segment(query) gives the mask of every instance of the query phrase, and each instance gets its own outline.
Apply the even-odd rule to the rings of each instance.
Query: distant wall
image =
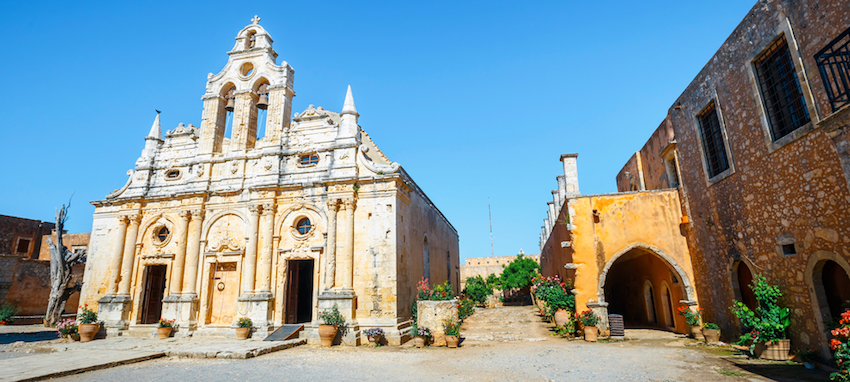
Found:
[[[44,315],[47,308],[50,290],[50,262],[36,259],[26,259],[13,255],[0,255],[0,304],[9,303],[17,307],[21,316],[32,315]],[[75,313],[79,303],[79,291],[70,297],[65,307],[65,313]],[[72,268],[73,278],[72,283],[81,283],[84,269],[84,264],[79,264]]]

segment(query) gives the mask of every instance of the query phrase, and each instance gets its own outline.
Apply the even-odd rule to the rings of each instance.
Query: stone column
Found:
[[[201,233],[204,215],[204,210],[191,210],[191,219],[188,230],[190,235],[187,240],[186,263],[184,268],[183,285],[182,290],[184,294],[196,295],[196,287],[198,274],[200,249]]]
[[[335,251],[336,247],[336,219],[339,206],[338,201],[336,199],[327,201],[328,209],[328,221],[326,259],[324,286],[326,290],[334,287],[336,266],[336,255]]]
[[[345,211],[343,225],[345,234],[343,240],[343,246],[344,250],[340,254],[342,258],[340,283],[343,290],[353,290],[353,266],[354,244],[354,214],[357,201],[353,198],[348,198],[343,200],[343,208]]]
[[[170,295],[176,295],[182,292],[182,284],[184,269],[184,265],[186,256],[189,220],[191,213],[188,211],[181,211],[179,214],[179,240],[177,243],[177,252],[174,259],[171,275],[172,279],[170,283]]]
[[[139,214],[133,214],[128,216],[130,224],[128,233],[124,242],[124,249],[122,259],[121,274],[121,278],[119,282],[119,295],[128,296],[130,295],[131,284],[135,250],[138,233],[141,217]]]
[[[250,205],[248,208],[249,212],[248,227],[247,235],[248,239],[245,251],[245,256],[243,265],[242,286],[242,291],[243,295],[252,292],[255,281],[257,257],[258,227],[258,217],[260,205]]]
[[[118,216],[119,223],[117,231],[114,236],[115,245],[113,249],[112,258],[112,262],[110,271],[109,287],[106,293],[115,295],[118,291],[118,286],[120,278],[122,259],[122,255],[124,248],[124,243],[129,219],[125,216]]]
[[[273,237],[273,224],[275,212],[275,204],[264,204],[261,211],[260,232],[263,236],[262,244],[262,248],[260,252],[260,258],[254,290],[260,293],[271,294],[271,282],[273,251],[272,241]]]

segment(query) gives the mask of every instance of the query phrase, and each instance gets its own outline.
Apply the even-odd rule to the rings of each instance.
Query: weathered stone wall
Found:
[[[0,253],[17,255],[26,258],[37,258],[41,247],[42,235],[48,235],[55,227],[54,223],[22,218],[4,215],[0,215]],[[17,246],[19,239],[28,239],[30,243],[26,252],[17,252]]]
[[[73,252],[79,249],[86,249],[90,240],[91,232],[85,233],[63,234],[63,243],[67,248]],[[50,253],[49,246],[46,239],[49,237],[55,242],[56,242],[55,230],[52,230],[49,234],[50,236],[46,233],[41,239],[40,250],[37,257],[40,260],[50,260]]]
[[[0,255],[0,304],[9,303],[18,308],[18,315],[45,315],[50,292],[50,261],[27,259],[12,255]],[[74,313],[78,308],[80,293],[73,293],[67,302],[65,308],[65,313]],[[72,284],[82,282],[84,265],[80,264],[72,268],[73,279]]]
[[[784,304],[792,310],[790,335],[795,348],[819,348],[826,355],[824,330],[811,273],[824,252],[844,266],[850,256],[850,193],[835,146],[829,136],[816,125],[831,113],[814,58],[814,54],[850,25],[850,5],[845,1],[801,1],[782,0],[758,2],[676,101],[682,108],[671,107],[668,114],[676,134],[682,176],[691,215],[687,236],[707,320],[721,324],[726,340],[737,336],[737,321],[728,308],[735,296],[730,270],[740,261],[751,264],[753,273],[763,274],[785,293]],[[767,127],[760,95],[751,62],[773,39],[785,34],[812,122],[777,143],[772,143]],[[715,101],[726,133],[731,173],[708,180],[695,116],[711,101]],[[795,255],[783,256],[780,244],[795,244]]]
[[[637,190],[655,190],[672,188],[667,173],[667,168],[662,153],[675,138],[670,118],[666,118],[653,133],[641,149],[630,158],[616,176],[617,192],[625,192]],[[638,188],[632,190],[632,183]]]

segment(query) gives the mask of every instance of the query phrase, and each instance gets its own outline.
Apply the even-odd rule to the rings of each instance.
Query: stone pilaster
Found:
[[[193,311],[192,306],[195,299],[191,296],[186,296],[182,295],[183,289],[183,282],[189,230],[189,223],[192,213],[189,211],[181,211],[179,215],[180,234],[176,256],[172,266],[170,288],[170,294],[163,299],[162,318],[175,320],[174,327],[174,336],[183,336],[187,335],[189,330],[194,329],[194,325],[191,325]]]
[[[250,205],[248,208],[249,211],[247,237],[247,245],[246,243],[244,262],[242,268],[243,272],[242,277],[242,295],[250,294],[253,290],[256,274],[257,253],[258,231],[258,217],[261,206],[257,205]]]
[[[256,281],[254,290],[263,293],[271,293],[271,288],[272,262],[274,254],[272,244],[274,234],[273,229],[273,224],[275,213],[275,205],[270,203],[262,206],[260,226],[260,230],[262,247],[259,253],[259,257]]]
[[[122,259],[121,273],[119,282],[118,295],[126,296],[130,296],[130,290],[131,286],[134,257],[135,257],[136,245],[141,217],[139,214],[133,214],[128,216],[130,224],[127,235],[124,242],[124,249]]]
[[[183,277],[187,246],[189,220],[191,215],[191,211],[181,211],[179,214],[179,236],[177,244],[177,252],[174,259],[171,272],[170,295],[179,295],[182,291],[182,285]]]
[[[120,216],[117,230],[114,237],[114,244],[112,256],[112,261],[110,269],[110,276],[107,293],[115,295],[118,291],[118,285],[120,278],[122,260],[122,256],[124,249],[124,243],[129,219],[125,216]]]
[[[238,300],[239,310],[247,313],[243,314],[252,320],[254,328],[254,337],[259,338],[266,337],[273,328],[273,323],[271,316],[273,306],[272,301],[271,284],[273,223],[275,208],[273,204],[264,204],[260,210],[261,216],[259,233],[256,230],[257,219],[255,213],[251,214],[251,223],[255,231],[249,238],[249,248],[254,248],[254,258],[259,267],[256,267],[256,277],[254,281],[255,289],[249,294],[246,290]],[[256,238],[258,234],[263,234],[263,247],[257,262],[257,242]],[[251,247],[250,237],[254,237],[254,243]]]
[[[257,112],[256,103],[259,97],[253,91],[247,90],[236,94],[235,99],[235,105],[231,138],[230,145],[230,151],[240,151],[254,147],[257,136]]]
[[[199,152],[204,153],[221,152],[225,130],[226,118],[226,111],[224,107],[226,103],[225,98],[217,94],[204,97],[204,106],[201,125],[201,136]]]
[[[336,237],[337,233],[336,224],[337,211],[339,210],[339,202],[335,199],[327,201],[328,209],[328,223],[326,256],[326,262],[324,284],[324,289],[326,290],[334,288],[336,267]]]
[[[340,254],[342,262],[340,272],[341,270],[340,281],[342,290],[353,291],[353,268],[354,246],[354,214],[356,206],[356,199],[352,198],[345,198],[342,203],[342,207],[344,214],[343,226],[345,230],[343,241],[343,249]]]
[[[116,280],[110,282],[117,282],[117,293],[108,294],[98,300],[98,317],[103,321],[108,335],[116,335],[118,331],[125,330],[129,324],[130,304],[131,300],[130,291],[132,269],[139,226],[141,218],[139,214],[132,214],[121,218],[120,227],[125,227],[129,221],[129,229],[123,239],[123,251],[120,264],[120,273],[115,273]],[[119,233],[125,229],[119,228]],[[113,269],[116,263],[113,259]]]
[[[187,251],[186,264],[184,268],[183,285],[182,289],[183,293],[187,295],[191,294],[196,296],[196,287],[199,270],[199,264],[201,244],[201,233],[204,216],[204,210],[191,210],[192,215],[188,230],[189,234],[187,241]]]

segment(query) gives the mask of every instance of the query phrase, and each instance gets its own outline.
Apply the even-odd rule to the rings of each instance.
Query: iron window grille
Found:
[[[724,142],[715,103],[712,101],[698,116],[700,134],[704,151],[709,178],[712,178],[728,169],[729,165]]]
[[[297,223],[297,227],[296,227],[299,234],[304,235],[305,235],[310,232],[313,226],[308,218],[303,218]]]
[[[828,44],[814,56],[833,112],[850,103],[850,27],[842,33]]]
[[[786,40],[784,36],[772,43],[756,58],[754,62],[772,136],[774,142],[789,134],[810,121],[810,117]]]

